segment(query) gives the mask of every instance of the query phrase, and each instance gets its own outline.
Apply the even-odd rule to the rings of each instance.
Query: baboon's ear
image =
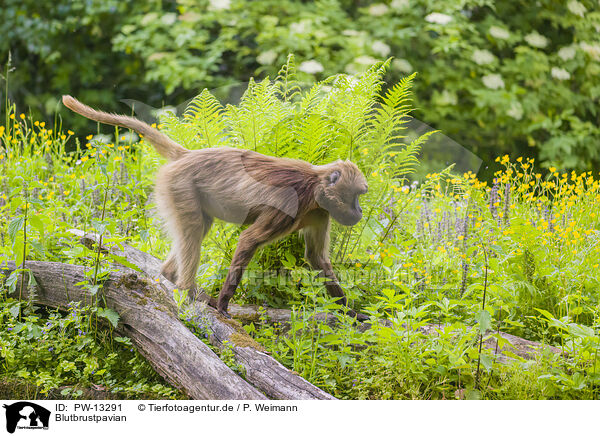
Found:
[[[337,171],[333,171],[328,177],[328,184],[330,185],[334,185],[339,180],[340,176],[341,175],[339,171],[335,170]]]

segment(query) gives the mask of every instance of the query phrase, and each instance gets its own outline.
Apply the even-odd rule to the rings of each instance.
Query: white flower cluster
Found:
[[[534,47],[539,48],[545,48],[548,44],[548,39],[542,35],[535,31],[525,36],[524,38],[528,44]]]
[[[458,103],[458,99],[456,93],[447,90],[443,90],[442,93],[439,94],[435,96],[435,101],[437,105],[444,106],[448,106],[455,105]]]
[[[290,25],[290,29],[292,33],[301,34],[307,33],[311,28],[312,23],[311,20],[310,20],[305,19],[298,22],[295,22]]]
[[[298,70],[309,74],[315,74],[323,71],[324,69],[321,63],[315,60],[309,60],[303,62],[299,65]]]
[[[574,58],[576,54],[576,47],[572,46],[566,46],[561,48],[558,52],[558,56],[564,61],[570,60]]]
[[[510,35],[509,31],[503,28],[496,26],[491,26],[489,30],[490,35],[497,39],[500,39],[504,40],[509,39]]]
[[[264,65],[271,65],[276,59],[278,55],[274,50],[269,50],[259,54],[256,59],[259,64]]]
[[[523,115],[523,108],[520,102],[516,101],[512,102],[510,107],[507,112],[507,115],[517,120],[521,120]]]
[[[161,20],[165,25],[169,26],[174,24],[177,20],[177,15],[173,13],[166,13],[168,14],[164,14],[161,18]]]
[[[590,44],[586,42],[581,42],[580,44],[580,48],[593,59],[596,60],[600,60],[600,45],[596,44]]]
[[[378,61],[378,60],[368,55],[363,55],[356,58],[350,63],[346,65],[345,70],[348,74],[353,75],[359,74],[365,71],[367,66],[369,67]]]
[[[410,3],[409,4],[409,0],[393,0],[390,5],[391,8],[394,9],[398,10],[402,10],[408,7]]]
[[[97,134],[93,136],[92,141],[100,142],[101,143],[106,144],[110,143],[112,139],[112,135],[108,134]]]
[[[392,60],[392,68],[398,71],[406,73],[411,73],[413,70],[413,66],[405,59],[399,58]]]
[[[495,61],[497,59],[496,58],[490,51],[486,50],[480,50],[478,49],[473,52],[472,56],[472,60],[479,65],[486,65],[491,63]]]
[[[388,11],[389,9],[387,5],[383,3],[378,3],[370,6],[368,10],[369,14],[373,16],[381,16],[385,15]]]
[[[176,115],[177,113],[177,108],[173,106],[164,106],[164,107],[157,109],[153,110],[152,112],[155,118],[156,118],[160,119],[161,117],[168,116]]]
[[[391,50],[389,45],[388,45],[381,41],[374,41],[371,47],[374,53],[375,53],[383,57],[385,57],[389,55]]]
[[[216,11],[219,10],[226,10],[230,8],[231,0],[209,0],[209,8]]]
[[[562,68],[556,67],[551,68],[551,73],[552,77],[558,80],[567,80],[571,78],[570,73],[566,70]]]
[[[438,24],[443,25],[447,24],[452,21],[452,17],[448,15],[441,13],[433,12],[435,13],[431,13],[425,17],[425,20],[430,23]]]
[[[363,55],[358,57],[354,59],[354,62],[360,65],[368,65],[368,66],[372,65],[377,62],[377,59],[367,55]]]
[[[488,88],[493,89],[497,89],[504,88],[505,85],[501,75],[497,74],[489,74],[487,75],[482,77],[483,84]]]
[[[568,2],[567,7],[572,14],[577,15],[581,17],[584,17],[584,15],[587,10],[585,6],[581,3],[580,2],[575,0],[572,0]]]

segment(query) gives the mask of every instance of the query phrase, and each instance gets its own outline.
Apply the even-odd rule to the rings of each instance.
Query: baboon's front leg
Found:
[[[305,241],[305,256],[311,267],[316,270],[320,270],[320,276],[328,279],[325,283],[325,287],[330,295],[336,298],[337,303],[343,306],[347,306],[347,300],[343,290],[340,286],[330,261],[329,254],[329,219],[315,222],[303,230]],[[366,315],[358,313],[351,309],[347,310],[348,315],[355,317],[360,321],[364,321],[368,319]]]
[[[283,227],[279,226],[272,222],[272,218],[264,218],[258,220],[253,224],[241,233],[226,279],[218,297],[217,306],[218,311],[223,315],[229,318],[230,316],[227,311],[229,301],[232,298],[246,268],[259,246],[264,245],[276,238],[287,232],[288,226]]]

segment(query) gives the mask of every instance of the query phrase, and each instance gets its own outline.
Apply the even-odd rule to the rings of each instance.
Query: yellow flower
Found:
[[[121,161],[122,159],[122,157],[121,156],[117,156],[113,159],[116,161]]]
[[[12,120],[16,119],[15,118],[15,115],[13,114],[12,114],[8,117]]]
[[[69,130],[67,131],[68,135],[72,135],[75,133],[73,131]]]
[[[25,115],[22,113],[21,112],[20,117],[21,119],[25,119]]]
[[[90,141],[93,137],[93,135],[91,134],[87,136],[86,135],[86,140]]]
[[[41,122],[40,125],[42,128],[45,126],[45,122]]]

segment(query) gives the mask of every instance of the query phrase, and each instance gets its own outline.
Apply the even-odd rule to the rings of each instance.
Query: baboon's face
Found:
[[[331,167],[321,184],[319,189],[316,194],[316,200],[319,206],[328,211],[333,218],[342,225],[353,226],[361,220],[362,216],[362,209],[359,202],[359,196],[367,192],[368,186],[364,177],[356,165],[347,161],[345,162],[338,162]]]

